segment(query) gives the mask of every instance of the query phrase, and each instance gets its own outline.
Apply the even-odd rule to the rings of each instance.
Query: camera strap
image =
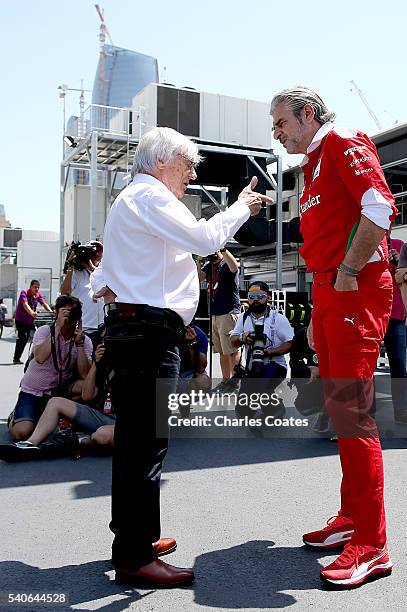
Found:
[[[271,310],[270,306],[267,306],[266,312],[263,318],[263,326],[265,326],[266,321],[270,318],[269,326],[271,334],[267,338],[270,342],[270,346],[274,348],[275,342],[276,330],[276,326],[275,324],[277,316],[277,311]],[[251,360],[252,349],[251,345],[248,350],[247,358],[247,362]],[[251,321],[253,326],[253,331],[254,331],[256,319],[250,314]],[[245,319],[249,316],[249,312],[247,310],[243,319],[243,327],[244,325]]]
[[[57,351],[55,333],[55,325],[51,325],[51,351],[54,367],[58,374],[58,386],[61,387],[63,380],[63,372],[67,370],[69,366],[71,361],[74,338],[72,337],[70,341],[68,352],[65,358],[63,360],[62,357],[59,341],[58,344],[58,355]]]
[[[270,308],[265,318],[265,321],[270,315],[270,322],[269,326],[271,331],[271,338],[270,336],[271,347],[275,347],[276,326],[275,324],[277,315],[277,311],[273,310],[270,314]]]

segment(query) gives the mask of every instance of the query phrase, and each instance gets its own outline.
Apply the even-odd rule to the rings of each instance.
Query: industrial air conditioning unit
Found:
[[[168,84],[150,83],[132,99],[131,132],[133,136],[140,137],[151,128],[157,126],[171,127],[184,134],[206,143],[263,149],[267,150],[271,148],[271,122],[268,103],[198,91],[191,88],[177,88]]]

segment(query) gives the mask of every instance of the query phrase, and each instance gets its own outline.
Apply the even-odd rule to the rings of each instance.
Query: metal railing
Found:
[[[131,109],[127,108],[107,106],[95,104],[90,104],[84,111],[82,116],[80,117],[78,129],[80,133],[78,135],[82,137],[94,130],[98,130],[112,134],[128,136],[129,132],[130,118]]]

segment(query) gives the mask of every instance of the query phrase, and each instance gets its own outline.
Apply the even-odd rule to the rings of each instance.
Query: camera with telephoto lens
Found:
[[[67,252],[66,259],[64,264],[63,273],[66,274],[70,266],[73,266],[74,269],[79,271],[87,267],[89,261],[92,257],[96,255],[97,251],[96,245],[91,243],[81,244],[81,242],[75,242],[73,241],[69,247]]]
[[[250,377],[259,378],[264,377],[265,363],[264,365],[265,355],[265,346],[264,323],[264,317],[254,320],[254,332],[250,335],[253,339],[253,343],[251,351],[251,363],[249,373]]]

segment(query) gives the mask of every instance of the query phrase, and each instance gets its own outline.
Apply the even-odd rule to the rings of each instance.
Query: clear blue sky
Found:
[[[105,11],[105,19],[115,44],[157,57],[160,71],[167,65],[166,80],[178,86],[188,85],[202,90],[266,101],[279,89],[299,83],[315,87],[337,114],[338,123],[359,127],[371,135],[378,130],[358,96],[350,90],[350,79],[356,81],[385,128],[391,127],[397,118],[400,123],[407,121],[406,37],[407,5],[405,1],[343,1],[330,3],[318,0],[312,2],[260,0],[249,2],[241,0],[149,0],[99,0]],[[92,88],[99,52],[99,20],[92,0],[0,0],[0,63],[1,85],[0,203],[5,204],[7,216],[13,225],[31,229],[59,230],[59,166],[62,143],[62,107],[56,87],[63,83],[79,88],[82,78],[88,90]],[[67,95],[67,114],[78,113],[77,93]]]

